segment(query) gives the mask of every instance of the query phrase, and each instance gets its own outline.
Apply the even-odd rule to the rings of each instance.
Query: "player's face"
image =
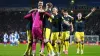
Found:
[[[38,7],[43,7],[43,2],[39,1],[41,2],[38,2]]]
[[[78,13],[77,17],[80,19],[82,18],[82,13]]]
[[[58,10],[57,8],[53,8],[52,13],[55,14],[59,11]]]
[[[68,12],[63,12],[63,13],[66,17],[68,14]]]
[[[52,8],[53,7],[52,3],[47,3],[46,6],[46,8]]]

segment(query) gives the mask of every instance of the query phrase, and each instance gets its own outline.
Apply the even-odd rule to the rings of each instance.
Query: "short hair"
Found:
[[[67,9],[64,9],[64,12],[68,12]]]
[[[55,8],[58,12],[59,11],[57,7],[53,7],[52,10],[52,12]]]
[[[37,3],[42,2],[43,4],[43,1],[41,0]]]
[[[39,2],[44,2],[41,0],[39,0]]]
[[[55,8],[58,10],[58,8],[56,7],[52,7]]]
[[[53,8],[53,4],[50,2],[46,3],[47,6],[51,8],[52,6]]]

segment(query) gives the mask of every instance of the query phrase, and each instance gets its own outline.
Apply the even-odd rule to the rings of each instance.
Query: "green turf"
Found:
[[[6,46],[5,46],[2,44],[0,44],[0,56],[23,56],[23,54],[26,49],[26,46],[28,46],[24,44],[20,44],[19,46],[10,46],[9,44]],[[85,45],[85,50],[83,55],[77,54],[76,53],[76,46],[74,45],[70,45],[69,50],[69,54],[68,55],[64,55],[62,52],[61,56],[100,56],[100,46],[91,46]],[[39,48],[40,48],[38,44],[37,49],[37,56],[39,56]],[[47,54],[46,48],[45,50],[45,54]]]

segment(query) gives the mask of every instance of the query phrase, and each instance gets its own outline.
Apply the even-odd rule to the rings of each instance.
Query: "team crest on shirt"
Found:
[[[82,23],[84,21],[81,20],[80,22]]]
[[[82,23],[83,21],[82,20],[80,21],[77,20],[76,22],[78,23]]]

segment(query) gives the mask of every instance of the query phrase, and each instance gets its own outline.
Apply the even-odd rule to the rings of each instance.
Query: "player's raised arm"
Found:
[[[30,13],[26,15],[25,14],[24,19],[28,19],[33,15]]]
[[[33,11],[31,10],[28,12],[29,13],[24,16],[24,19],[30,19],[28,18],[32,16],[32,13],[29,12]]]
[[[71,23],[70,24],[71,28],[71,32],[75,31],[74,30],[74,28],[73,25],[72,20],[75,20],[73,19],[75,18],[70,15],[67,16],[71,18]]]
[[[74,17],[70,16],[72,15],[67,15],[73,20],[74,20]]]
[[[28,13],[31,13],[38,10],[37,8],[33,8],[35,9],[31,9]]]
[[[33,8],[35,9],[31,9],[28,13],[28,14],[24,16],[24,19],[28,19],[32,16],[32,12],[38,11],[37,10],[37,8]]]
[[[49,16],[47,17],[52,17],[50,13],[46,12],[45,11],[45,15]]]
[[[73,24],[68,22],[69,21],[64,20],[63,16],[62,18],[64,23],[67,25],[71,26]],[[69,15],[67,16],[71,18],[71,20],[73,20],[75,19],[71,16]]]
[[[64,20],[63,21],[64,23],[69,26],[71,25],[68,21]]]
[[[74,30],[73,23],[71,21],[71,32],[75,31]]]
[[[92,8],[90,13],[86,16],[84,17],[87,18],[96,10],[96,8]]]

